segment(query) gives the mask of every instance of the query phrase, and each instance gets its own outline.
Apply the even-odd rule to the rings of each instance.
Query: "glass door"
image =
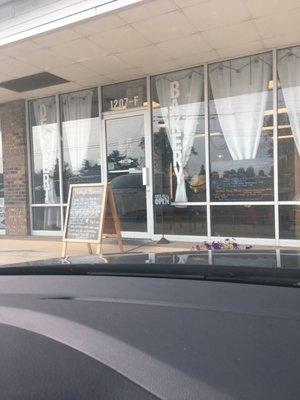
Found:
[[[145,113],[144,113],[105,117],[104,125],[106,140],[107,180],[111,184],[114,194],[122,231],[124,235],[131,232],[148,232],[148,220],[147,216],[149,208],[151,204],[147,207],[149,200],[147,200],[147,186],[149,186],[149,168],[147,167],[146,154],[152,153],[146,149],[145,133]]]

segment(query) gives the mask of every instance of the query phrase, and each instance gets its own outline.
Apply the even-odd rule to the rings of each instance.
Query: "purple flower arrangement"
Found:
[[[202,246],[198,243],[194,244],[192,248],[193,251],[198,251],[206,249],[207,250],[236,250],[241,249],[241,244],[237,243],[236,239],[232,238],[231,239],[227,238],[224,242],[220,241],[205,242]],[[245,249],[248,250],[252,248],[252,246],[246,244]]]

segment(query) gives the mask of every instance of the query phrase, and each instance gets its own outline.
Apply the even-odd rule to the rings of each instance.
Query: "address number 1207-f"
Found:
[[[117,108],[121,108],[125,109],[129,107],[137,107],[139,103],[139,96],[137,95],[131,98],[127,97],[116,99],[110,100],[110,108],[113,109]]]

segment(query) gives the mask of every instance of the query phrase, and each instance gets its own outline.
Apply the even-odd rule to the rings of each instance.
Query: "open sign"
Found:
[[[154,197],[154,204],[158,206],[161,205],[169,205],[171,204],[169,195],[165,194],[155,194]]]

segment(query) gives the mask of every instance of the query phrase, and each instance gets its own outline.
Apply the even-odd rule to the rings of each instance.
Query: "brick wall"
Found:
[[[26,133],[26,123],[25,100],[19,100],[0,105],[0,116],[3,146],[4,191],[5,207],[5,222],[7,235],[27,235],[29,232],[29,204],[27,146]]]

